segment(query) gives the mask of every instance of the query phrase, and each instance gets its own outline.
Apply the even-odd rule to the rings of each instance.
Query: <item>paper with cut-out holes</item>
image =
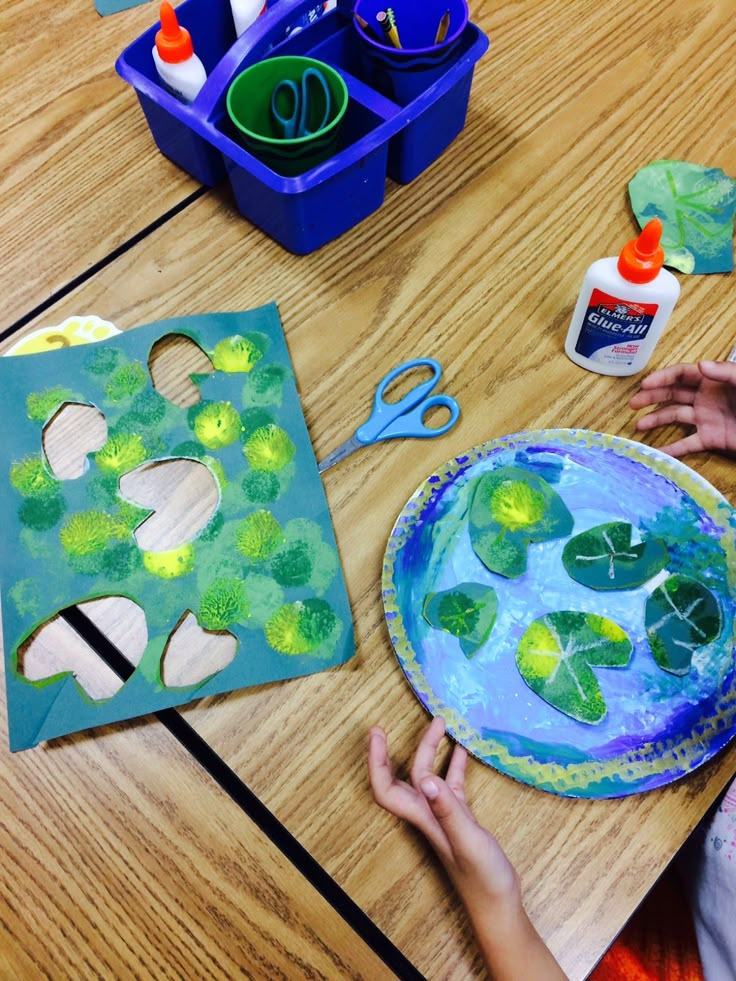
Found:
[[[183,317],[151,324],[95,344],[0,361],[0,395],[4,408],[4,432],[0,454],[0,498],[4,512],[0,573],[11,750],[23,749],[56,736],[182,704],[196,698],[322,670],[346,661],[354,652],[352,621],[327,504],[309,439],[276,306],[272,304],[250,312]],[[140,606],[146,617],[148,644],[131,678],[111,699],[95,701],[85,693],[63,662],[49,678],[30,681],[18,671],[18,648],[64,608],[104,596],[126,596]],[[208,468],[219,488],[219,505],[209,523],[192,539],[164,552],[142,551],[133,534],[152,513],[121,495],[118,480],[146,463],[178,458],[200,461]],[[89,404],[103,412],[108,429],[107,442],[89,456],[86,470],[78,479],[56,480],[43,451],[43,428],[68,403]],[[153,344],[171,333],[189,338],[208,355],[213,374],[194,376],[202,401],[189,408],[178,407],[154,389],[147,366]],[[189,610],[209,637],[225,631],[238,641],[232,661],[204,679],[196,657],[169,676],[198,679],[190,686],[167,688],[163,683],[168,642]]]

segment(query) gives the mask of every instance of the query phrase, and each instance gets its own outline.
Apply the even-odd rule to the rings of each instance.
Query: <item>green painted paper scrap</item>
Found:
[[[629,183],[629,194],[634,213],[642,229],[654,216],[661,218],[663,229],[661,244],[665,254],[665,264],[686,273],[700,274],[732,271],[734,267],[733,250],[734,214],[736,210],[736,181],[719,168],[708,168],[687,162],[659,160],[641,169]]]
[[[487,641],[496,621],[497,611],[497,593],[492,587],[473,582],[463,582],[450,589],[428,594],[423,605],[423,614],[428,623],[435,628],[444,630],[458,638],[461,649],[467,658],[471,658]]]
[[[526,571],[528,547],[531,543],[544,542],[568,535],[574,526],[572,516],[561,498],[550,484],[539,475],[517,467],[505,466],[483,474],[476,480],[469,516],[470,542],[475,553],[488,570],[509,578],[517,578]]]
[[[622,668],[628,665],[634,648],[627,633],[612,620],[595,614],[575,611],[558,611],[549,613],[531,623],[520,639],[516,655],[517,667],[526,684],[537,694],[555,708],[578,721],[590,724],[598,724],[606,717],[607,707],[593,668]]]
[[[151,0],[95,0],[95,9],[101,16],[105,16],[119,12],[123,10],[137,6],[150,1]]]
[[[327,503],[303,416],[277,308],[274,303],[252,311],[179,318],[150,324],[89,346],[68,347],[38,355],[0,359],[0,396],[4,411],[4,435],[0,451],[0,504],[4,513],[0,574],[11,750],[19,750],[60,735],[145,714],[213,694],[320,671],[346,661],[354,652],[352,620]],[[148,644],[132,677],[112,698],[93,702],[69,673],[33,682],[19,675],[17,653],[24,641],[65,607],[106,596],[126,596],[143,609],[148,629]],[[179,458],[203,462],[218,485],[220,506],[196,538],[169,552],[140,552],[133,532],[150,513],[120,496],[119,477],[147,461]],[[69,400],[93,405],[104,414],[108,429],[107,443],[90,456],[87,471],[75,480],[56,480],[41,446],[43,425]],[[170,636],[186,611],[191,611],[202,629],[230,632],[238,643],[230,664],[191,687],[167,688],[161,678],[161,662]],[[216,370],[210,375],[196,377],[202,400],[190,409],[178,407],[154,391],[147,363],[155,342],[172,333],[190,338],[208,355]]]
[[[647,600],[645,611],[645,621],[648,641],[654,658],[659,667],[673,675],[685,675],[690,671],[693,655],[698,648],[710,643],[720,635],[722,628],[722,616],[718,601],[713,593],[700,582],[682,574],[675,574],[668,577],[652,593]]]
[[[639,586],[651,579],[665,568],[669,560],[669,553],[665,543],[659,539],[648,538],[637,544],[632,544],[632,524],[624,522],[611,522],[596,526],[573,537],[565,546],[562,557],[563,566],[571,578],[591,588],[601,590],[631,589]]]

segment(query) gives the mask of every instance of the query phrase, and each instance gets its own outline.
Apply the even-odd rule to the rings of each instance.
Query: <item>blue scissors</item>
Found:
[[[318,69],[308,67],[302,75],[300,86],[292,79],[284,79],[277,84],[273,90],[271,98],[271,110],[278,126],[282,128],[285,140],[307,136],[317,132],[327,125],[330,118],[332,106],[332,95],[325,75]],[[324,105],[321,119],[318,113]],[[319,120],[312,129],[311,122]]]
[[[373,410],[368,420],[356,430],[355,434],[332,452],[319,464],[318,469],[321,474],[363,446],[384,440],[403,437],[420,438],[433,438],[446,433],[458,420],[460,413],[459,405],[454,398],[442,394],[428,396],[437,384],[442,373],[441,365],[433,358],[411,359],[388,372],[378,385],[375,394]],[[385,401],[382,396],[389,384],[402,374],[424,365],[432,370],[432,377],[416,386],[398,401],[393,404]],[[437,405],[449,409],[450,417],[441,427],[427,427],[422,420],[426,412]]]

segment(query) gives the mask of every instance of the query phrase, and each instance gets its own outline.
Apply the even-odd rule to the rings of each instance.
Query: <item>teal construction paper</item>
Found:
[[[123,10],[137,6],[150,1],[151,0],[95,0],[95,8],[98,13],[103,16],[119,12]]]
[[[736,210],[736,182],[719,168],[708,168],[687,162],[659,160],[641,169],[629,183],[629,193],[633,211],[642,229],[653,217],[659,217],[663,227],[661,244],[665,254],[665,264],[684,273],[701,274],[733,271],[733,246],[734,216]]]
[[[145,714],[218,693],[317,672],[348,660],[354,652],[352,620],[327,503],[303,416],[277,308],[272,304],[248,312],[212,314],[156,322],[91,345],[70,347],[35,355],[0,359],[0,397],[4,412],[4,431],[0,455],[0,504],[4,512],[0,569],[10,745],[16,751],[60,735]],[[17,649],[32,633],[66,607],[103,596],[126,596],[144,609],[149,641],[136,670],[115,696],[93,702],[69,674],[31,683],[17,672]],[[144,462],[177,457],[198,459],[208,467],[220,490],[219,506],[207,526],[190,542],[167,554],[141,553],[132,532],[151,513],[134,507],[117,493],[119,476]],[[160,662],[171,632],[188,609],[205,629],[230,631],[239,643],[234,660],[218,673],[188,688],[167,688],[161,681]],[[94,405],[106,416],[108,440],[79,479],[56,481],[42,451],[43,425],[69,400]],[[195,377],[203,400],[189,409],[177,407],[154,391],[147,366],[153,344],[168,334],[182,334],[198,344],[219,370]]]

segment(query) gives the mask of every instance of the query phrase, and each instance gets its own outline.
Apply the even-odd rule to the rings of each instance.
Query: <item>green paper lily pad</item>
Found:
[[[663,227],[661,245],[665,251],[665,264],[686,273],[704,273],[729,272],[733,270],[733,230],[736,207],[736,182],[719,168],[708,168],[686,162],[659,160],[641,169],[629,183],[629,194],[633,210],[642,229],[653,217],[660,217]]]
[[[423,613],[424,617],[431,626],[448,632],[459,639],[461,648],[466,657],[471,658],[487,640],[496,621],[497,607],[497,597],[494,588],[477,583],[465,582],[447,590],[428,594],[424,602]]]
[[[516,467],[502,467],[484,474],[477,480],[470,509],[470,539],[474,552],[489,570],[510,578],[516,578],[526,570],[528,545],[533,542],[540,542],[567,536],[572,531],[573,518],[557,492],[541,476]]]
[[[599,525],[573,537],[565,546],[562,557],[563,566],[571,578],[588,587],[599,590],[636,588],[652,578],[665,568],[669,560],[669,551],[661,539],[648,539],[638,544],[631,545],[632,525],[624,522],[612,522]]]
[[[590,613],[561,611],[550,613],[533,621],[521,637],[516,654],[516,663],[522,677],[529,687],[552,706],[575,720],[589,724],[601,723],[607,710],[593,667],[619,668],[628,665],[633,649],[632,643],[624,630],[612,620]]]
[[[693,655],[696,649],[716,639],[722,631],[722,615],[717,599],[703,584],[687,576],[676,574],[668,577],[648,598],[645,611],[645,623],[649,645],[658,667],[675,675],[684,675],[689,672]]]

